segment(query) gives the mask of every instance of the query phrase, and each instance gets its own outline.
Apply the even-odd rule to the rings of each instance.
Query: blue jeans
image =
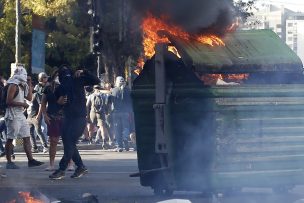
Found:
[[[42,118],[39,120],[38,120],[34,117],[30,118],[28,118],[28,120],[30,127],[31,141],[32,147],[33,149],[37,149],[37,145],[36,134],[37,134],[44,148],[47,147],[47,141],[45,135],[42,130],[41,125],[42,127]]]
[[[112,114],[113,128],[115,136],[116,141],[119,148],[123,148],[123,142],[128,140],[128,137],[130,133],[130,127],[129,118],[129,114],[127,113],[123,113],[113,112]]]
[[[79,139],[84,131],[86,124],[86,117],[72,118],[68,117],[70,118],[64,118],[63,123],[62,130],[62,138],[64,149],[64,154],[59,164],[59,169],[65,171],[71,159],[72,159],[77,167],[84,167],[82,160],[76,145]]]

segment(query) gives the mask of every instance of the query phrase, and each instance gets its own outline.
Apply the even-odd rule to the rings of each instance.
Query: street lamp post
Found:
[[[15,51],[16,49],[15,56],[15,62],[17,65],[20,61],[21,56],[20,49],[20,43],[21,45],[20,40],[20,17],[21,11],[20,0],[16,0],[16,20],[15,37]]]

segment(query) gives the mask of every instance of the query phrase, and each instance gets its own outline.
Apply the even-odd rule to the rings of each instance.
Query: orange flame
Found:
[[[234,22],[227,28],[227,32],[232,32],[236,31],[237,27],[238,28],[240,24],[240,18],[236,18]]]
[[[202,78],[200,78],[204,83],[206,85],[216,85],[216,84],[219,79],[224,81],[227,82],[233,82],[242,83],[242,81],[247,80],[249,78],[249,74],[206,74],[200,77]]]
[[[227,74],[229,75],[225,75],[224,78],[228,81],[240,82],[249,78],[249,74]]]
[[[218,37],[214,35],[209,35],[211,36],[199,36],[197,39],[199,42],[210,45],[211,46],[216,46],[214,45],[221,46],[225,46],[225,43]]]
[[[18,195],[18,199],[19,199],[26,203],[43,203],[45,202],[39,199],[37,199],[31,196],[30,192],[19,192]],[[17,203],[17,202],[16,198],[15,200],[10,201],[7,203]]]
[[[167,32],[171,35],[182,39],[186,41],[193,40],[195,40],[208,45],[213,46],[217,45],[218,46],[225,46],[225,43],[218,37],[214,35],[191,36],[190,35],[190,34],[184,31],[180,28],[176,26],[166,23],[166,18],[160,19],[156,18],[149,14],[147,18],[145,18],[142,24],[142,26],[144,37],[143,42],[144,52],[146,57],[151,58],[155,53],[155,45],[158,43],[170,43],[170,40],[165,36],[159,36],[157,32],[161,30],[163,30]]]
[[[143,69],[145,62],[144,63],[144,58],[142,57],[140,57],[137,62],[137,65],[135,70],[134,71],[135,74],[139,75],[140,73]]]
[[[168,18],[164,17],[161,19],[154,17],[149,13],[142,23],[143,35],[143,40],[144,54],[147,59],[151,58],[155,53],[155,45],[158,43],[171,43],[167,36],[162,36],[158,34],[158,31],[165,31],[172,36],[174,36],[186,41],[191,41],[189,40],[197,41],[204,44],[211,46],[225,46],[224,41],[215,35],[206,35],[192,36],[178,27],[170,24],[166,22]],[[206,84],[215,84],[218,79],[222,80],[227,79],[231,81],[240,82],[243,80],[248,78],[249,74],[230,74],[226,75],[216,74],[208,74],[202,77]],[[143,69],[144,63],[144,58],[139,58],[137,67],[134,71],[138,76]],[[226,31],[230,32],[234,31],[239,25],[239,19],[236,19],[235,23],[228,27]],[[175,54],[177,57],[181,58],[180,54],[179,54],[177,49],[173,46],[169,46],[168,50]]]
[[[143,20],[142,26],[144,37],[143,41],[144,51],[146,57],[151,58],[155,53],[155,47],[156,43],[170,43],[169,39],[167,37],[159,36],[157,32],[161,30],[165,30],[166,31],[170,34],[174,36],[177,36],[185,40],[189,39],[189,34],[181,30],[179,27],[170,25],[164,22],[166,21],[159,19],[158,19],[150,15],[147,15],[149,16]]]

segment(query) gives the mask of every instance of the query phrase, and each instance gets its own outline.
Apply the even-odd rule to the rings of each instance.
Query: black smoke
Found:
[[[234,15],[235,15],[234,8],[232,0],[131,0],[136,11],[142,17],[146,16],[148,12],[149,13],[158,18],[167,17],[168,22],[172,24],[176,25],[182,28],[186,31],[193,34],[199,34],[209,32],[213,33],[222,34],[228,26],[232,24]]]

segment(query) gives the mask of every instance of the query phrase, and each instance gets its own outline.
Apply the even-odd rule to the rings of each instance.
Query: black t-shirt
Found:
[[[56,91],[57,87],[56,87],[54,92],[53,91],[53,87],[51,86],[46,86],[43,91],[44,95],[45,94],[47,102],[47,111],[48,115],[53,116],[61,116],[63,113],[63,106],[59,105],[57,102],[57,101],[59,97],[56,96],[55,93],[53,93]]]

